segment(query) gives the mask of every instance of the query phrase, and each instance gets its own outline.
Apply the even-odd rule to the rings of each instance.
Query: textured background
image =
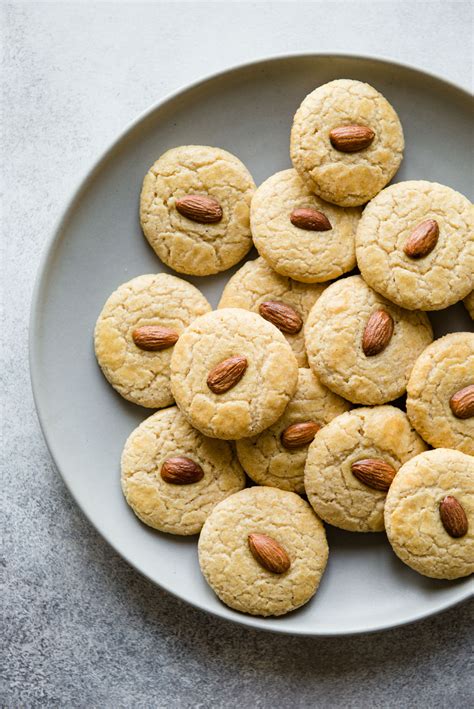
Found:
[[[239,62],[288,51],[332,51],[382,55],[437,73],[468,88],[472,86],[472,4],[467,2],[388,2],[50,3],[2,3],[0,23],[3,49],[2,91],[4,108],[2,190],[4,197],[2,283],[6,309],[2,310],[2,393],[8,394],[2,417],[3,517],[5,521],[5,607],[6,679],[0,704],[9,707],[468,707],[474,695],[468,667],[472,610],[467,604],[420,623],[380,634],[340,639],[297,639],[248,631],[204,615],[160,591],[128,567],[95,533],[68,495],[52,463],[41,436],[30,391],[27,358],[27,327],[30,297],[39,256],[67,197],[93,160],[129,120],[163,95],[201,76]]]

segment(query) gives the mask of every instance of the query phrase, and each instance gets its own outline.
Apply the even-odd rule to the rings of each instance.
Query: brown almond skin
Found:
[[[201,480],[204,476],[204,472],[200,465],[189,458],[181,456],[177,456],[166,459],[161,468],[161,476],[164,481],[171,484],[182,485],[192,484]]]
[[[179,334],[176,331],[158,326],[143,326],[132,331],[132,338],[136,346],[143,350],[150,351],[160,351],[171,347],[176,343],[179,338]]]
[[[206,195],[190,194],[176,201],[176,209],[181,215],[193,221],[200,223],[216,223],[222,220],[223,214],[222,208],[220,204],[215,198]]]
[[[349,153],[357,152],[365,149],[370,146],[374,139],[375,133],[372,129],[366,126],[358,125],[347,125],[338,127],[330,131],[329,136],[332,145],[337,151]]]
[[[259,305],[259,314],[278,328],[281,332],[288,334],[297,334],[302,329],[303,321],[300,315],[293,307],[279,301],[267,301]]]
[[[394,324],[393,319],[389,313],[381,309],[372,313],[369,318],[363,333],[362,344],[363,353],[368,357],[377,355],[387,347],[392,337],[394,329]]]
[[[288,426],[282,433],[280,439],[284,448],[291,450],[305,446],[312,442],[316,434],[321,428],[318,424],[313,421],[306,421],[308,422],[296,423]]]
[[[409,237],[404,247],[404,253],[409,257],[415,259],[422,258],[429,254],[436,246],[439,236],[439,227],[437,222],[431,218],[420,223],[413,231]]]
[[[212,392],[216,394],[220,394],[224,393],[235,386],[243,377],[247,368],[248,364],[246,357],[238,355],[224,360],[211,370],[207,378],[207,385]]]
[[[460,419],[466,419],[474,417],[474,383],[458,391],[451,397],[449,402],[451,410],[454,416]]]
[[[290,218],[291,223],[298,228],[310,231],[327,231],[332,229],[332,225],[324,213],[318,210],[311,208],[297,208],[291,213]]]
[[[439,508],[440,517],[443,525],[447,533],[454,538],[459,538],[465,535],[468,530],[468,522],[466,514],[462,506],[454,496],[446,496],[441,502]]]
[[[396,474],[396,470],[389,464],[382,459],[372,458],[357,461],[351,465],[351,470],[354,476],[361,482],[371,488],[381,491],[387,491],[389,488]]]
[[[281,574],[285,572],[290,568],[291,564],[290,558],[284,548],[273,538],[263,534],[253,533],[248,536],[248,543],[251,553],[260,565],[272,573]]]

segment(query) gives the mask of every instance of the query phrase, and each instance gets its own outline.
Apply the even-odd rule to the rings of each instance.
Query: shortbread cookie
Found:
[[[405,413],[391,405],[371,408],[359,408],[341,415],[334,419],[317,434],[308,451],[304,480],[307,496],[316,513],[326,522],[346,530],[357,532],[378,532],[384,530],[384,505],[387,491],[399,468],[412,457],[426,450],[427,446],[412,428]]]
[[[171,386],[176,402],[192,425],[206,435],[217,438],[234,439],[255,435],[272,424],[279,418],[296,389],[298,373],[297,361],[283,334],[275,327],[255,313],[235,308],[228,308],[215,311],[195,320],[181,336],[174,348],[171,364]]]
[[[356,249],[358,265],[366,282],[378,292],[402,307],[410,309],[431,310],[443,309],[467,296],[474,288],[474,208],[467,198],[450,188],[439,184],[425,181],[407,181],[390,186],[373,199],[365,210],[357,228]]]
[[[355,267],[355,232],[361,213],[359,208],[341,208],[328,203],[313,194],[295,170],[290,169],[277,173],[266,180],[255,192],[251,206],[251,227],[255,245],[260,254],[274,270],[281,274],[306,283],[323,282],[337,278]]]
[[[182,331],[197,317],[211,311],[211,306],[199,290],[189,283],[176,277],[162,273],[139,276],[120,286],[108,299],[98,319],[95,329],[95,350],[98,362],[107,380],[124,398],[146,407],[159,408],[170,405],[173,401],[170,385],[170,362],[174,344]]]
[[[370,85],[354,80],[343,79],[332,81],[317,88],[304,99],[295,116],[291,133],[291,157],[294,167],[315,193],[325,200],[343,206],[355,206],[363,204],[375,196],[392,178],[397,171],[403,157],[404,141],[403,132],[398,116],[387,100]]]
[[[464,300],[464,304],[470,315],[471,319],[473,319],[474,321],[474,289]]]
[[[403,394],[413,365],[418,356],[432,340],[432,330],[427,314],[420,312],[406,311],[387,301],[366,285],[361,276],[354,276],[337,281],[328,287],[313,307],[308,317],[305,328],[305,340],[309,364],[322,383],[336,393],[354,403],[365,404],[382,404],[393,400]]]
[[[295,609],[306,603],[316,591],[327,562],[328,550],[324,527],[309,505],[296,494],[269,487],[253,487],[239,492],[216,506],[204,525],[199,540],[199,563],[205,578],[220,600],[232,608],[252,615],[279,616]]]
[[[416,571],[428,577],[443,579],[453,579],[466,576],[474,572],[474,457],[444,447],[415,456],[400,469],[389,490],[385,506],[385,525],[389,541],[394,551],[402,561]]]
[[[228,282],[224,289],[218,308],[238,307],[258,313],[281,330],[290,344],[300,366],[307,366],[307,360],[304,342],[304,323],[311,308],[323,291],[325,286],[314,284],[303,284],[280,275],[273,271],[261,257],[253,261],[249,261],[242,266]]]
[[[178,147],[167,151],[152,166],[144,179],[140,204],[140,219],[144,234],[152,247],[163,262],[178,272],[198,276],[213,274],[227,269],[242,259],[252,246],[249,219],[250,202],[255,188],[254,181],[247,169],[238,158],[226,151],[215,147],[190,145]]]
[[[299,493],[304,493],[304,468],[309,445],[322,427],[335,417],[349,409],[349,403],[332,392],[320,383],[315,375],[308,369],[300,368],[297,389],[283,415],[277,422],[257,436],[237,441],[237,454],[246,473],[258,484],[272,486]]]
[[[207,438],[191,427],[177,407],[173,406],[152,415],[136,428],[128,438],[122,454],[122,487],[126,500],[140,520],[152,527],[164,532],[181,535],[197,534],[214,506],[228,496],[242,489],[245,484],[245,475],[233,451],[232,445],[227,442]]]
[[[447,447],[457,449],[474,456],[474,333],[462,332],[455,332],[438,339],[423,351],[413,367],[407,386],[407,413],[413,426],[428,443],[434,447]]]

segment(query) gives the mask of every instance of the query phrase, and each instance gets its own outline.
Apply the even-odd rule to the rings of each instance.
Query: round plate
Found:
[[[278,619],[255,618],[234,612],[220,603],[202,577],[198,567],[196,537],[183,538],[161,534],[140,523],[126,504],[121,492],[119,462],[126,436],[152,412],[125,401],[109,386],[95,362],[92,335],[95,321],[107,297],[118,285],[140,274],[167,270],[150,249],[141,232],[138,217],[138,201],[142,180],[151,163],[167,149],[182,144],[205,144],[219,146],[236,154],[249,168],[258,184],[276,171],[289,167],[289,137],[293,114],[305,95],[317,86],[335,78],[348,77],[369,82],[382,92],[398,111],[406,136],[406,156],[396,180],[423,179],[442,182],[466,194],[472,188],[468,155],[472,125],[470,97],[465,91],[417,70],[384,61],[346,56],[299,55],[262,61],[210,77],[165,99],[135,121],[116,141],[92,169],[69,204],[47,248],[36,285],[31,316],[30,355],[34,395],[44,435],[55,462],[75,500],[98,531],[135,568],[163,588],[202,609],[249,626],[302,635],[332,635],[372,631],[401,624],[435,613],[465,598],[472,588],[468,579],[448,583],[424,578],[403,565],[392,552],[384,534],[351,534],[328,527],[330,561],[316,597],[302,609]],[[431,316],[437,337],[451,330],[469,330],[472,325],[461,304]],[[188,279],[200,287],[214,305],[233,270],[214,277]]]

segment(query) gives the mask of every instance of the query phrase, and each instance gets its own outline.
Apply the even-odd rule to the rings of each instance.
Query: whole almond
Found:
[[[207,385],[212,392],[216,394],[220,394],[224,393],[235,386],[243,377],[248,365],[246,357],[238,355],[224,360],[210,371],[207,378]]]
[[[450,407],[454,416],[460,419],[466,419],[474,417],[474,384],[472,384],[463,388],[455,393],[450,399]]]
[[[392,337],[394,329],[394,324],[393,319],[389,313],[382,309],[374,312],[369,318],[365,327],[362,339],[362,350],[367,357],[376,355],[383,351],[388,345]]]
[[[277,574],[281,574],[285,572],[290,568],[291,564],[290,558],[284,548],[273,538],[264,534],[254,533],[248,535],[248,542],[251,553],[260,565],[269,571]]]
[[[348,125],[335,128],[329,134],[331,144],[338,151],[350,153],[360,151],[370,146],[374,139],[375,133],[372,129],[366,126],[358,125]]]
[[[354,476],[361,482],[371,488],[382,491],[388,490],[396,474],[396,470],[389,464],[382,459],[372,458],[358,460],[357,462],[351,464],[351,470]]]
[[[191,459],[183,456],[177,456],[166,459],[161,468],[161,476],[164,481],[171,484],[184,485],[195,483],[201,480],[204,476],[204,472],[200,465],[196,463]]]
[[[403,250],[405,254],[411,258],[416,259],[424,257],[432,251],[436,245],[439,237],[439,227],[437,221],[429,219],[420,223],[413,231],[406,242]]]
[[[305,446],[312,442],[316,434],[320,429],[319,425],[313,421],[306,421],[308,422],[296,423],[288,426],[281,434],[281,444],[287,449],[291,450]]]
[[[456,498],[452,496],[446,496],[440,504],[439,509],[440,517],[443,525],[446,531],[451,537],[456,538],[464,536],[468,530],[468,522],[466,514],[462,506]]]
[[[300,315],[293,307],[278,301],[267,301],[259,305],[259,314],[274,325],[281,331],[288,334],[297,334],[302,329],[303,321]]]
[[[193,221],[201,223],[217,223],[222,219],[223,213],[220,203],[214,198],[209,196],[196,194],[190,194],[176,201],[176,209],[180,214]]]
[[[136,346],[143,350],[152,351],[160,351],[171,347],[177,342],[179,335],[176,331],[158,326],[147,325],[137,328],[132,333],[132,338]]]
[[[291,213],[290,218],[291,223],[298,228],[311,231],[326,231],[332,229],[332,225],[324,213],[318,210],[311,208],[297,208]]]

